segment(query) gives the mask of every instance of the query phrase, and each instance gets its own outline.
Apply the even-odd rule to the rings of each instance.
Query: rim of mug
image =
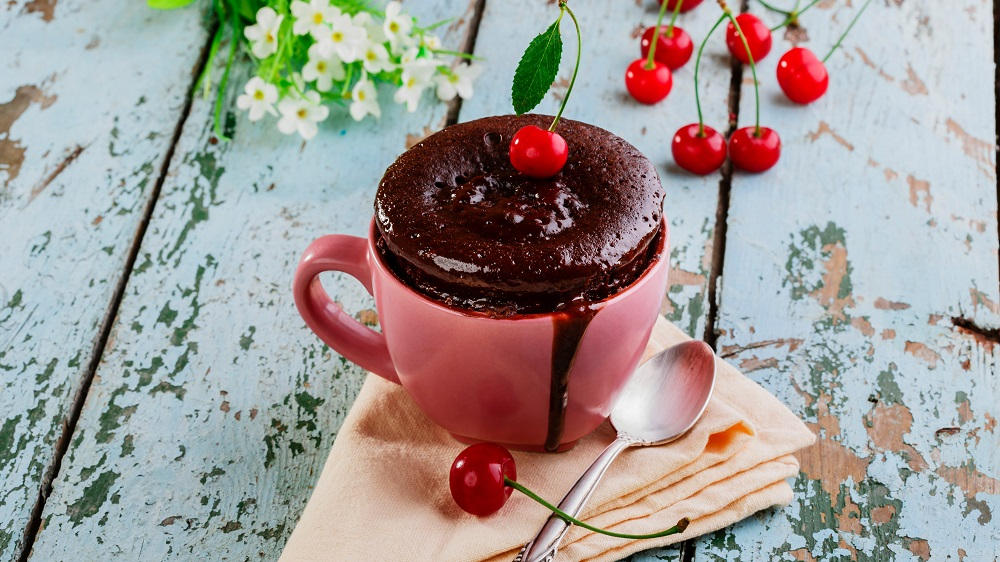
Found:
[[[449,306],[417,291],[408,285],[396,275],[394,271],[384,262],[381,255],[375,247],[375,233],[376,225],[374,216],[370,223],[367,239],[367,248],[369,255],[374,256],[374,266],[386,274],[388,278],[420,300],[429,305],[442,311],[463,317],[478,318],[485,318],[495,320],[519,320],[549,317],[564,312],[559,310],[546,312],[526,313],[520,313],[507,316],[495,316],[485,312]],[[661,231],[656,254],[641,275],[631,283],[615,293],[599,301],[589,304],[594,307],[603,308],[635,291],[638,287],[648,281],[653,271],[660,265],[667,266],[669,259],[667,254],[669,246],[669,227],[664,214],[660,220]]]

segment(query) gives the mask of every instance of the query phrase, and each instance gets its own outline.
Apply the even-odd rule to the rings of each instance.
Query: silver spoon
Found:
[[[660,445],[673,441],[685,434],[701,417],[706,408],[713,391],[716,375],[715,354],[708,345],[700,341],[688,341],[669,348],[652,357],[638,368],[625,385],[611,413],[610,420],[617,433],[617,438],[608,446],[579,479],[562,500],[558,507],[573,517],[577,517],[611,463],[621,452],[630,447]],[[522,549],[515,561],[536,562],[551,561],[562,538],[569,529],[569,524],[553,513],[534,539]]]

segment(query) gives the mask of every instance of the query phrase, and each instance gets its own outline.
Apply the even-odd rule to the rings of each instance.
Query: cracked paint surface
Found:
[[[34,559],[190,559],[210,552],[215,559],[276,558],[303,508],[340,425],[362,383],[363,372],[328,349],[304,326],[292,303],[290,282],[300,254],[312,238],[331,232],[364,234],[370,220],[373,194],[382,171],[404,149],[405,135],[440,124],[446,107],[413,114],[386,106],[382,121],[355,122],[337,111],[322,126],[340,134],[322,134],[305,146],[236,116],[233,142],[224,144],[212,138],[211,102],[197,98],[187,120],[125,290],[122,303],[75,432],[45,508],[33,555]],[[322,281],[345,307],[372,322],[373,301],[355,280],[333,274]],[[413,10],[428,22],[454,16],[466,7],[439,1]],[[130,151],[122,119],[114,123],[107,153]],[[247,80],[248,64],[240,60],[231,80],[235,85]],[[461,26],[446,39],[453,47],[465,31]],[[343,166],[343,161],[364,161],[365,165]]]
[[[768,125],[780,130],[787,147],[780,165],[765,176],[734,176],[719,322],[721,349],[735,362],[802,416],[820,438],[815,446],[798,454],[803,469],[793,484],[797,499],[787,508],[770,510],[699,541],[695,560],[995,560],[1000,539],[994,516],[1000,507],[1000,438],[995,421],[1000,409],[996,339],[990,339],[1000,322],[998,294],[995,150],[992,144],[995,123],[975,113],[993,105],[993,85],[975,76],[993,76],[988,51],[962,68],[928,59],[922,21],[933,21],[935,36],[961,36],[962,48],[979,49],[991,41],[992,17],[989,5],[970,1],[959,7],[978,14],[973,26],[952,6],[875,3],[830,63],[831,89],[810,111],[780,106],[768,108]],[[808,28],[812,47],[835,41],[835,30],[814,24]],[[853,8],[820,4],[816,15],[847,22]],[[773,75],[774,60],[764,60],[760,75]],[[962,97],[960,104],[943,103],[944,92]],[[865,41],[890,32],[898,41]],[[903,139],[922,139],[904,150]],[[754,94],[744,86],[742,100]]]
[[[174,130],[198,53],[188,46],[206,40],[196,9],[171,18],[153,19],[143,3],[124,5],[103,1],[37,0],[7,3],[0,11],[0,136],[0,560],[16,559],[23,543],[23,536],[63,431],[63,424],[88,369],[106,311],[126,263],[127,253]],[[104,493],[115,483],[116,475],[96,468],[87,470],[81,497],[65,507],[79,522],[113,497]],[[105,151],[116,123],[118,140],[126,149],[114,156]],[[134,42],[137,28],[147,33],[143,49],[121,49],[121,44]],[[143,80],[120,79],[142,72]],[[86,48],[99,36],[105,43]]]

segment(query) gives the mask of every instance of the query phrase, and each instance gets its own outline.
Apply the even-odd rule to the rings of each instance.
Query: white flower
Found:
[[[320,95],[314,91],[309,91],[302,97],[288,97],[281,100],[278,105],[278,110],[282,115],[277,125],[279,130],[285,134],[291,134],[297,132],[306,140],[313,138],[318,132],[317,123],[325,119],[329,112],[328,108],[320,104]]]
[[[409,34],[413,25],[413,18],[407,14],[403,13],[401,4],[397,1],[391,1],[386,6],[383,27],[383,31],[394,48],[400,42],[404,42],[410,40]]]
[[[398,103],[403,104],[405,103],[409,112],[416,111],[421,96],[425,88],[429,85],[431,76],[436,68],[432,64],[428,64],[427,59],[419,59],[404,66],[401,78],[402,84],[395,94],[393,99]]]
[[[249,110],[249,117],[250,121],[257,121],[263,117],[266,112],[276,116],[274,105],[278,98],[278,92],[275,86],[266,82],[261,77],[253,77],[247,83],[244,89],[245,93],[239,96],[236,101],[238,109],[245,110]]]
[[[363,66],[366,71],[373,74],[384,71],[390,71],[394,69],[394,65],[389,59],[389,54],[386,48],[382,44],[369,42],[362,55]]]
[[[323,35],[318,39],[320,52],[323,56],[327,57],[334,53],[343,61],[347,63],[354,62],[361,56],[367,41],[367,35],[365,29],[354,24],[350,16],[346,14],[339,14],[330,18],[331,28],[325,30]]]
[[[295,19],[293,26],[293,32],[297,35],[311,34],[317,39],[323,35],[327,28],[325,24],[334,16],[340,14],[340,10],[330,4],[329,0],[311,0],[307,2],[300,0],[296,0],[291,3],[290,10]]]
[[[435,75],[433,79],[437,87],[437,95],[441,101],[449,101],[457,95],[464,99],[468,99],[472,97],[473,93],[473,82],[479,75],[482,71],[482,66],[475,64],[460,64],[451,70],[444,73]]]
[[[382,25],[376,21],[368,12],[360,12],[353,17],[353,23],[357,26],[364,28],[367,32],[369,41],[375,43],[384,43],[388,40],[383,32]]]
[[[251,44],[251,50],[255,57],[262,59],[266,58],[277,50],[277,38],[279,29],[284,16],[279,16],[271,7],[262,7],[256,14],[256,24],[244,27],[244,34]]]
[[[374,115],[377,119],[382,114],[378,103],[376,90],[373,82],[363,76],[355,85],[352,90],[352,102],[349,109],[351,117],[356,121],[360,121],[368,114]]]
[[[325,57],[320,53],[319,44],[313,44],[308,50],[308,61],[302,70],[302,77],[307,81],[316,81],[316,86],[319,91],[324,92],[329,91],[332,87],[333,80],[343,80],[345,76],[344,68],[340,60],[335,53],[331,53],[329,57]]]
[[[438,36],[431,34],[424,34],[421,42],[423,46],[432,51],[435,50],[440,49],[442,44],[440,39]]]

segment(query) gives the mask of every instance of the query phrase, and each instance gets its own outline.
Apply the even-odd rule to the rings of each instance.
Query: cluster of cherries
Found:
[[[695,90],[699,121],[680,128],[673,137],[671,149],[675,162],[682,168],[696,174],[703,175],[716,171],[722,166],[728,154],[735,167],[750,172],[762,172],[774,166],[780,157],[781,141],[776,131],[759,125],[759,95],[756,76],[756,64],[770,52],[772,45],[772,30],[758,17],[747,12],[734,17],[724,2],[719,1],[723,14],[706,36],[699,48],[695,65]],[[731,55],[744,64],[749,64],[754,74],[757,122],[754,126],[739,128],[730,137],[728,145],[721,133],[704,124],[698,93],[698,69],[705,43],[721,22],[728,19],[725,42]],[[675,24],[678,13],[690,11],[701,4],[702,0],[660,0],[661,6],[657,25],[644,30],[640,44],[642,57],[631,63],[626,71],[625,81],[628,91],[639,103],[656,104],[669,94],[672,84],[671,71],[681,67],[690,60],[694,47],[690,35]],[[827,90],[829,77],[823,62],[807,48],[795,47],[781,57],[777,70],[778,83],[788,98],[796,103],[807,104],[819,99]],[[812,1],[804,10],[787,12],[765,5],[786,15],[785,22],[774,29],[796,22],[797,16],[814,4]],[[668,26],[662,26],[662,19],[667,8],[674,10]]]
[[[772,46],[772,32],[788,25],[795,25],[799,16],[819,1],[813,0],[802,9],[782,10],[760,0],[766,8],[784,15],[784,22],[771,29],[757,16],[747,13],[734,16],[723,0],[717,0],[723,12],[701,43],[695,63],[694,79],[698,122],[682,126],[673,136],[671,151],[677,165],[694,174],[705,175],[718,170],[729,156],[735,167],[748,172],[762,172],[774,166],[780,157],[781,143],[778,133],[772,129],[760,126],[760,105],[756,63],[768,55]],[[722,134],[704,123],[699,96],[698,71],[705,44],[719,25],[728,19],[725,43],[732,56],[742,63],[750,65],[754,77],[756,118],[754,126],[740,128],[733,132],[727,143]],[[625,75],[625,87],[633,98],[644,104],[656,104],[667,97],[673,86],[672,72],[686,64],[695,50],[691,35],[675,24],[679,14],[695,9],[704,0],[660,0],[660,10],[656,26],[645,29],[640,42],[641,56],[628,66]],[[778,63],[776,72],[778,84],[788,99],[799,104],[809,104],[822,97],[828,88],[829,76],[824,63],[837,48],[871,0],[867,0],[844,32],[823,60],[806,47],[795,47],[783,54]],[[568,150],[567,142],[551,128],[547,131],[531,126],[520,130],[512,141],[510,155],[515,169],[534,177],[550,177],[560,171],[566,161]],[[673,11],[669,25],[662,25],[667,9]]]

